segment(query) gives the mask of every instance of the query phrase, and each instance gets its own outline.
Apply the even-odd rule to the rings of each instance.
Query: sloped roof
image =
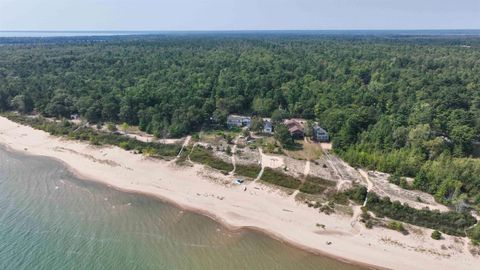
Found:
[[[327,131],[318,125],[314,126],[313,129],[317,132],[327,133]]]
[[[305,132],[300,128],[297,126],[292,126],[292,127],[288,129],[291,134],[300,132],[303,133]]]
[[[251,117],[238,115],[230,115],[226,118],[229,120],[240,120],[247,119],[251,119]]]

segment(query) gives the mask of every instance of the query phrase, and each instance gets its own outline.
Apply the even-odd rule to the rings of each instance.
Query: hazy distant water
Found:
[[[480,29],[451,29],[449,30],[300,30],[258,31],[0,31],[0,37],[29,37],[33,38],[46,37],[64,37],[111,36],[134,35],[174,35],[197,34],[282,34],[293,34],[316,35],[356,35],[381,36],[385,35],[414,36],[442,36],[446,35],[457,36],[480,36]]]
[[[68,37],[91,36],[105,36],[126,35],[135,35],[147,33],[148,32],[141,32],[119,31],[0,31],[0,37]]]
[[[77,179],[60,163],[52,159],[27,156],[6,151],[0,146],[0,269],[192,269],[309,269],[342,270],[359,269],[358,267],[308,253],[285,245],[262,234],[250,231],[230,232],[215,222],[205,217],[184,211],[172,206],[144,196],[123,193],[99,184]]]

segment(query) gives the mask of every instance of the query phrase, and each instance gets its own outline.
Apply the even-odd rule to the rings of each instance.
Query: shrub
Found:
[[[480,224],[477,224],[477,225],[468,231],[468,235],[474,245],[480,245]]]
[[[436,240],[440,240],[442,236],[442,235],[438,230],[434,230],[431,235],[431,238]]]
[[[119,147],[123,149],[129,151],[127,150],[131,150],[131,148],[128,142],[124,141],[125,142],[120,142],[119,145]]]
[[[117,129],[116,125],[112,123],[108,123],[107,125],[107,129],[112,132],[117,131]]]
[[[367,196],[367,188],[363,186],[357,186],[353,188],[346,191],[345,192],[345,193],[348,197],[350,199],[356,202],[356,203],[363,204]]]
[[[373,224],[372,220],[367,220],[365,223],[365,227],[368,229],[372,229],[373,228]]]
[[[404,227],[402,223],[395,221],[390,221],[387,226],[390,229],[398,231],[406,235],[407,231]]]

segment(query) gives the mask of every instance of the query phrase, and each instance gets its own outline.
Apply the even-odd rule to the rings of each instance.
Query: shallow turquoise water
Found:
[[[358,267],[320,256],[316,256],[281,243],[260,233],[250,231],[232,232],[206,217],[183,211],[173,206],[145,196],[120,192],[96,183],[77,179],[59,162],[48,158],[34,157],[8,152],[0,147],[0,269],[197,269],[309,269],[342,270],[361,269]]]

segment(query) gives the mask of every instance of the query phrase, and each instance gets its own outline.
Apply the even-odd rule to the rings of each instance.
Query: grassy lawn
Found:
[[[263,152],[267,154],[283,154],[281,147],[277,145],[275,139],[272,137],[261,137],[263,138],[256,139],[255,143],[257,146],[258,147],[262,148]]]
[[[277,170],[276,170],[269,168],[265,168],[264,172],[261,178],[263,181],[280,186],[289,188],[293,189],[297,189],[301,186],[301,181],[292,176],[283,173]]]
[[[241,130],[218,130],[213,131],[203,131],[198,133],[198,139],[195,140],[207,143],[214,145],[218,145],[226,142],[229,140],[233,141],[237,136],[241,134]]]
[[[304,160],[315,160],[319,158],[323,155],[323,152],[321,147],[319,143],[315,143],[309,140],[308,139],[306,143],[304,140],[296,140],[295,143],[294,147],[289,149],[284,149],[283,152],[288,156],[295,159]]]
[[[227,173],[233,170],[233,165],[217,158],[213,156],[213,154],[208,150],[200,146],[197,146],[190,155],[190,159],[194,162],[200,163],[208,166],[215,169],[219,170],[224,173]]]

